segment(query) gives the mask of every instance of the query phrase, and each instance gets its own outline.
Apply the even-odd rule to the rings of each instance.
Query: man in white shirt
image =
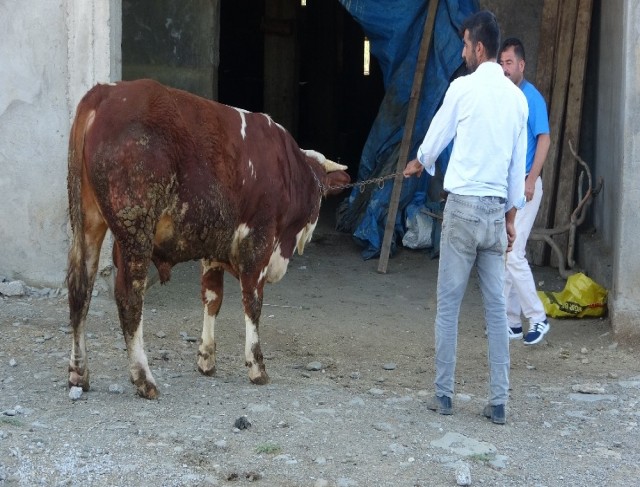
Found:
[[[426,407],[442,414],[452,414],[459,311],[472,267],[477,266],[485,310],[490,376],[489,401],[482,413],[496,424],[505,424],[509,382],[509,341],[504,294],[505,258],[516,238],[514,222],[516,211],[525,205],[524,189],[528,107],[523,93],[506,77],[497,61],[500,33],[496,18],[491,12],[481,11],[467,18],[461,27],[464,43],[462,55],[471,74],[457,79],[451,83],[440,108],[434,117],[415,159],[409,162],[404,171],[405,177],[420,175],[425,167],[429,174],[434,175],[436,158],[453,139],[453,149],[444,179],[444,189],[448,194],[443,217],[437,290],[437,310],[435,324],[436,364],[435,395]]]

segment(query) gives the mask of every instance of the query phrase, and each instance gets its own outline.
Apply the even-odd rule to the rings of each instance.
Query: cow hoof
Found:
[[[197,361],[198,369],[203,375],[208,376],[212,376],[215,374],[216,370],[215,355],[200,351],[198,353],[198,359]]]
[[[214,365],[210,367],[203,364],[199,361],[198,364],[198,369],[200,373],[206,376],[214,376],[216,371],[216,369],[215,365]]]
[[[143,398],[152,400],[158,398],[159,392],[156,385],[151,383],[146,383],[137,386],[137,394]]]
[[[76,371],[70,369],[70,373],[68,383],[68,388],[75,387],[81,387],[85,392],[89,391],[90,387],[89,378],[89,373],[87,369],[83,374],[80,374]]]
[[[262,371],[258,376],[254,377],[249,377],[251,382],[254,384],[259,385],[264,385],[269,383],[270,381],[269,377],[266,372]]]

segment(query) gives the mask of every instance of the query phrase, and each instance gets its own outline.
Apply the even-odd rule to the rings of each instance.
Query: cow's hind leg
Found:
[[[203,326],[197,361],[199,371],[203,374],[209,376],[214,375],[216,368],[215,322],[221,306],[223,298],[223,285],[224,269],[216,263],[202,259],[202,278],[201,283],[202,295],[202,299],[204,306],[204,315]]]
[[[258,385],[262,385],[269,382],[269,378],[266,372],[263,355],[261,349],[259,335],[259,321],[261,313],[263,294],[264,280],[260,279],[255,276],[242,275],[240,279],[243,303],[245,314],[246,331],[245,342],[245,364],[249,369],[248,375],[251,382]]]
[[[143,313],[142,313],[147,274],[151,259],[143,254],[132,255],[124,250],[116,243],[114,249],[114,260],[118,269],[116,276],[115,294],[122,330],[127,348],[131,381],[135,385],[140,396],[149,399],[155,399],[158,394],[157,385],[151,373],[144,348],[143,333]]]
[[[69,251],[67,280],[70,317],[70,323],[73,333],[72,345],[69,366],[69,376],[68,383],[69,387],[81,387],[85,392],[90,389],[89,372],[87,360],[85,335],[86,325],[86,318],[90,303],[92,291],[99,263],[100,251],[103,240],[107,230],[107,226],[96,207],[91,205],[86,205],[84,217],[73,229],[72,245]]]

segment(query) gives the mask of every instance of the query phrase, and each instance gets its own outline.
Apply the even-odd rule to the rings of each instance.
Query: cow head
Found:
[[[313,159],[322,165],[325,171],[325,176],[322,180],[323,196],[338,194],[344,190],[344,186],[350,182],[350,177],[346,171],[348,167],[330,160],[320,153],[312,150],[303,150],[307,158]]]

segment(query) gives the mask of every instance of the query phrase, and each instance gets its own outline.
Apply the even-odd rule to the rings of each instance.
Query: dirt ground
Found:
[[[244,365],[244,323],[237,281],[227,278],[225,299],[216,328],[218,369],[215,377],[201,377],[196,368],[196,356],[203,311],[199,300],[198,263],[176,266],[170,284],[150,287],[145,304],[145,346],[161,395],[157,401],[141,400],[128,380],[127,361],[114,303],[101,293],[92,301],[88,329],[88,347],[92,389],[73,402],[67,388],[67,367],[71,340],[65,296],[2,298],[0,306],[0,485],[160,486],[430,486],[477,485],[534,486],[635,485],[640,475],[640,368],[636,350],[616,341],[607,319],[553,321],[548,338],[538,346],[526,347],[520,342],[512,343],[511,395],[506,426],[496,426],[480,415],[488,393],[486,343],[483,331],[481,298],[475,274],[471,279],[460,318],[455,415],[441,416],[426,409],[424,402],[432,393],[437,260],[430,260],[425,252],[404,250],[390,260],[388,274],[377,274],[378,260],[362,261],[359,249],[348,235],[337,233],[327,221],[320,225],[303,256],[295,256],[283,281],[266,287],[260,335],[271,384],[263,386],[250,385]],[[542,289],[559,290],[565,285],[553,269],[534,270]]]

